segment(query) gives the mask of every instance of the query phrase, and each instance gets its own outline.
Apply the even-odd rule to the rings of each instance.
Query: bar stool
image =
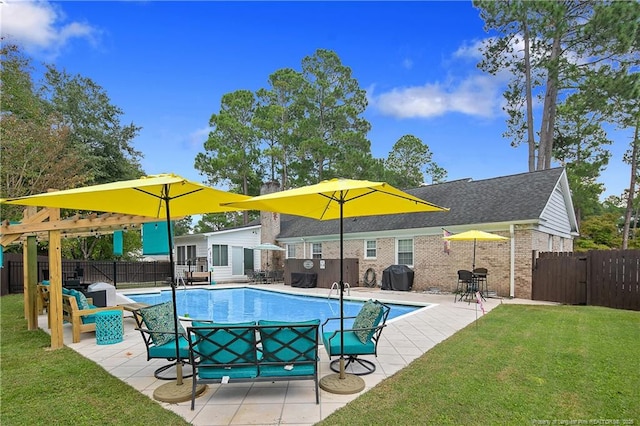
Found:
[[[478,285],[478,289],[480,292],[482,299],[486,300],[485,296],[486,296],[488,290],[487,285],[487,276],[488,272],[487,268],[474,268],[473,272],[476,281]]]

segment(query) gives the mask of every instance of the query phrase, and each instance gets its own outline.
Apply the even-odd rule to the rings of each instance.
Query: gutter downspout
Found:
[[[510,280],[509,278],[510,286],[510,290],[509,294],[511,298],[515,298],[515,228],[513,224],[510,224],[509,228],[510,232]]]

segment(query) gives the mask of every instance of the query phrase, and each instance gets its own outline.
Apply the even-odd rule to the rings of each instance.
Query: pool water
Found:
[[[302,321],[318,319],[323,323],[327,317],[340,317],[340,309],[339,300],[312,296],[298,295],[248,288],[233,288],[229,289],[214,289],[210,290],[200,289],[176,290],[177,313],[181,316],[187,316],[193,319],[208,320],[224,323],[265,320],[293,321]],[[171,300],[171,290],[146,294],[128,294],[127,296],[134,301],[153,305]],[[395,318],[425,307],[416,306],[389,304],[391,308],[388,319]],[[344,316],[356,316],[360,310],[364,302],[360,301],[349,301],[344,299]],[[339,321],[332,321],[324,330],[331,331],[339,328]],[[345,320],[345,329],[351,325],[352,320]]]

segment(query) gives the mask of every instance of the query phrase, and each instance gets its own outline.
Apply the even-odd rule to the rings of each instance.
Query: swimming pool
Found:
[[[255,321],[263,319],[286,321],[302,321],[314,319],[320,319],[322,324],[328,317],[339,317],[340,313],[339,300],[313,296],[299,295],[249,288],[230,288],[226,289],[198,289],[176,290],[177,311],[180,316],[187,316],[193,319],[213,320],[217,322],[230,323],[248,321]],[[162,292],[139,294],[126,294],[133,301],[153,305],[171,300],[171,291],[167,290]],[[425,307],[394,304],[388,304],[391,308],[388,320],[416,311]],[[344,299],[344,316],[356,316],[364,302]],[[333,321],[335,328],[324,328],[328,331],[339,328],[339,321]],[[352,321],[345,320],[345,327],[349,327]]]

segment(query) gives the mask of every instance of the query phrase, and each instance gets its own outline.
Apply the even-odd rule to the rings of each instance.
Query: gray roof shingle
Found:
[[[348,218],[344,219],[344,232],[349,233],[418,228],[443,227],[458,225],[474,225],[486,223],[534,220],[539,218],[563,172],[563,167],[474,181],[469,179],[458,180],[406,190],[409,193],[434,204],[449,208],[449,212],[418,213]],[[281,231],[278,237],[283,238],[326,235],[339,233],[339,220],[322,221],[295,216],[281,215]]]

